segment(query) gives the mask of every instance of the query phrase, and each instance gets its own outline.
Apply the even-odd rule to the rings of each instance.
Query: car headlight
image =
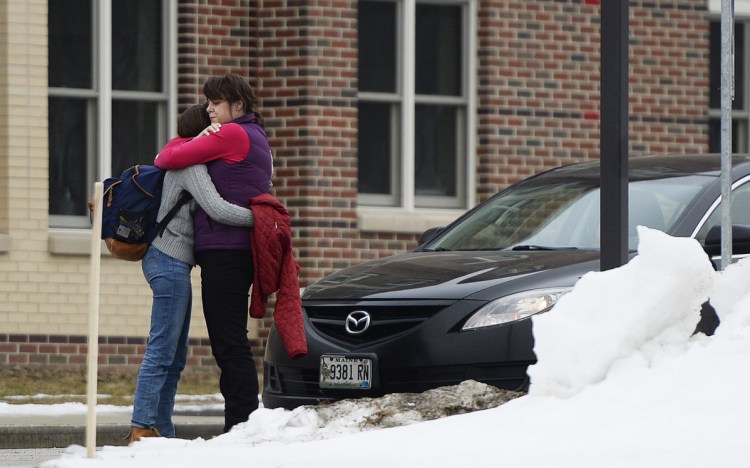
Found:
[[[461,329],[468,330],[511,322],[523,319],[535,314],[549,311],[561,297],[572,290],[572,288],[550,288],[546,289],[538,289],[517,293],[497,299],[485,305],[472,315]]]

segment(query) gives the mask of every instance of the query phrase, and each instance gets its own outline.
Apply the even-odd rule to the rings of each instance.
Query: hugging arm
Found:
[[[205,165],[200,164],[178,171],[180,179],[184,188],[191,193],[196,201],[207,213],[211,218],[221,223],[234,226],[253,226],[253,214],[250,209],[230,203],[223,199],[216,189],[208,173]]]
[[[225,124],[217,132],[191,139],[181,139],[177,141],[170,141],[155,158],[154,165],[160,168],[170,170],[183,168],[216,160],[222,160],[232,164],[244,160],[249,150],[250,141],[247,135],[239,124]]]

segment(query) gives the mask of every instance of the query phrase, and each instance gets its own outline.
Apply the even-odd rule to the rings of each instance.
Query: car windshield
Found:
[[[600,191],[598,178],[573,179],[560,177],[548,177],[544,175],[513,186],[497,195],[424,247],[430,250],[495,250],[508,249],[525,250],[600,249]],[[636,226],[641,225],[668,232],[703,186],[710,181],[708,177],[693,175],[687,176],[629,182],[629,218],[628,241],[631,251],[637,248],[637,235]]]

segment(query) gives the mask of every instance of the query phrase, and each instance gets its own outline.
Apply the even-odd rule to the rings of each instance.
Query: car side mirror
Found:
[[[750,225],[732,225],[732,254],[750,254]],[[721,225],[713,225],[710,229],[706,236],[705,240],[704,249],[708,255],[714,256],[721,255]]]
[[[420,246],[434,238],[444,230],[444,227],[433,227],[423,232],[418,241],[418,245]]]

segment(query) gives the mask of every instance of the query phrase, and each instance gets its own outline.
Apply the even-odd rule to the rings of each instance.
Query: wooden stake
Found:
[[[88,458],[94,458],[96,447],[96,430],[97,426],[96,419],[98,352],[99,306],[99,298],[101,251],[102,200],[103,188],[103,182],[94,182],[94,202],[92,222],[89,301],[89,323],[87,364],[88,368],[87,377],[87,400],[88,406],[86,422],[86,442]]]

